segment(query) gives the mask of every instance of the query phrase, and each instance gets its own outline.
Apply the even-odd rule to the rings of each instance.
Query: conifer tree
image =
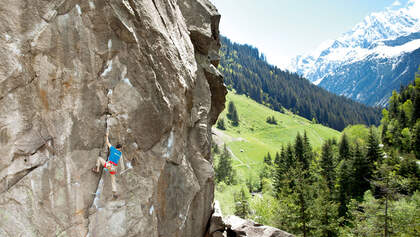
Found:
[[[212,143],[213,152],[216,154],[219,154],[220,152],[218,145],[216,143]]]
[[[372,126],[369,131],[368,144],[367,154],[366,155],[370,164],[370,165],[374,165],[375,162],[380,162],[382,159],[382,151],[380,147],[379,146],[379,142],[374,132]]]
[[[304,132],[303,142],[304,148],[304,164],[303,162],[304,169],[309,169],[310,164],[314,157],[314,153],[313,153],[311,145],[308,137],[307,134],[306,129]]]
[[[281,158],[279,153],[277,151],[276,153],[274,163],[274,164],[278,166],[280,164],[280,160]],[[284,148],[285,147],[282,147],[282,152]]]
[[[286,148],[285,157],[285,167],[286,169],[290,169],[294,164],[296,162],[294,149],[293,148],[291,144],[289,143]]]
[[[329,188],[327,184],[325,179],[321,179],[318,183],[317,190],[317,196],[314,202],[312,218],[313,224],[316,227],[314,231],[314,236],[318,236],[333,237],[338,236],[338,234],[340,219],[338,215],[338,203],[332,199],[333,194],[333,190]]]
[[[418,120],[414,126],[413,129],[413,135],[412,144],[412,148],[417,159],[420,159],[420,120]],[[420,95],[419,96],[420,98]]]
[[[265,157],[264,155],[264,163],[270,166],[272,165],[272,159],[270,154],[269,151]]]
[[[231,100],[228,105],[228,109],[227,118],[232,121],[231,122],[233,126],[238,126],[239,124],[239,117],[235,106],[233,102]]]
[[[305,150],[304,149],[304,143],[302,138],[300,134],[301,133],[297,133],[297,135],[295,141],[294,148],[295,156],[297,161],[303,163],[301,164],[305,164],[306,163],[304,155]],[[305,167],[305,165],[302,166]]]
[[[236,108],[234,107],[235,108],[232,113],[232,117],[231,122],[232,120],[232,125],[236,127],[237,126],[239,125],[239,118]]]
[[[352,187],[352,196],[356,198],[362,198],[366,190],[367,191],[370,187],[370,181],[372,177],[373,172],[372,168],[369,164],[369,162],[365,156],[364,156],[359,144],[356,143],[355,148],[354,157],[353,155],[352,172],[353,172],[352,176],[354,181]]]
[[[227,148],[226,144],[224,144],[224,147],[223,152],[220,157],[219,160],[217,167],[215,168],[216,176],[216,180],[219,182],[223,181],[224,182],[229,185],[234,183],[234,173],[232,165],[232,160],[230,156],[230,154]]]
[[[339,152],[340,160],[350,160],[352,155],[351,154],[351,150],[349,142],[346,134],[344,133],[342,137],[341,141],[339,145]]]
[[[398,187],[400,182],[400,178],[398,177],[392,167],[385,162],[378,167],[378,171],[375,175],[375,179],[373,183],[379,189],[380,193],[379,192],[380,198],[380,206],[383,211],[382,217],[382,222],[381,224],[383,229],[383,233],[385,237],[389,237],[391,232],[390,213],[390,206],[391,200],[395,200]]]
[[[341,160],[339,165],[338,174],[338,195],[337,200],[339,203],[338,214],[339,212],[339,217],[343,217],[345,218],[347,214],[347,205],[350,200],[351,191],[353,180],[350,162],[350,160]]]
[[[334,160],[331,142],[329,139],[328,141],[323,144],[322,149],[320,164],[321,168],[322,168],[321,173],[324,179],[329,190],[333,190],[335,182],[335,173]]]
[[[231,101],[229,101],[228,105],[228,109],[227,118],[230,120],[232,120],[232,115],[234,110],[236,110],[234,103]]]
[[[217,122],[217,128],[222,130],[226,130],[225,123],[223,118],[220,118]]]
[[[282,188],[284,184],[284,176],[288,168],[287,169],[286,153],[286,149],[282,145],[281,154],[280,156],[277,152],[276,154],[276,158],[275,163],[276,164],[274,172],[273,178],[274,184],[273,182],[275,196],[278,197]]]
[[[242,187],[240,191],[234,194],[235,209],[234,212],[235,215],[240,217],[244,219],[248,216],[250,212],[249,200],[248,191],[247,192],[246,188]]]
[[[314,228],[312,225],[314,201],[315,196],[315,192],[308,170],[304,170],[301,162],[297,162],[296,166],[290,169],[285,176],[285,184],[278,195],[281,207],[284,211],[277,217],[288,223],[288,226],[279,226],[296,234],[300,234],[303,236],[312,236],[311,232]]]

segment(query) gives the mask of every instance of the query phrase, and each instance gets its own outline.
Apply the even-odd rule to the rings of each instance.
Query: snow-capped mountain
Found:
[[[420,0],[412,0],[406,7],[398,10],[388,10],[372,14],[368,16],[351,30],[335,40],[325,42],[310,54],[296,57],[292,61],[288,69],[297,72],[316,84],[334,93],[346,96],[369,105],[385,105],[393,89],[399,89],[401,85],[405,85],[412,81],[420,63]]]

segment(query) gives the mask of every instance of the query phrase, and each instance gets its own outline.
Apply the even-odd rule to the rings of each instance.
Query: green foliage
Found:
[[[256,178],[254,175],[251,174],[246,177],[245,183],[247,187],[250,192],[257,192],[261,190],[261,183],[257,176]]]
[[[373,165],[377,162],[382,160],[383,154],[382,150],[379,145],[379,141],[377,136],[374,132],[373,128],[371,128],[369,133],[368,142],[368,147],[366,156],[369,161],[370,164]]]
[[[226,130],[226,128],[225,123],[223,118],[220,118],[217,122],[217,128],[222,130]]]
[[[354,178],[352,175],[352,170],[351,164],[349,160],[341,160],[339,164],[337,178],[338,176],[337,183],[337,201],[339,205],[338,211],[339,217],[347,217],[347,205],[350,200]]]
[[[277,125],[277,121],[275,117],[273,116],[269,116],[266,118],[266,122],[270,124]]]
[[[224,146],[223,152],[220,157],[217,165],[215,169],[216,177],[217,182],[223,182],[229,185],[230,184],[234,184],[235,180],[235,173],[232,166],[232,159],[231,159],[229,151],[227,150],[226,143]]]
[[[325,143],[324,144],[322,148],[321,161],[320,159],[321,174],[325,181],[326,185],[327,186],[329,190],[333,190],[334,188],[336,177],[334,160],[334,156],[332,148],[332,144],[333,145],[331,140],[330,140]]]
[[[257,222],[262,224],[271,226],[275,226],[276,222],[276,212],[278,208],[279,203],[278,202],[275,198],[270,195],[262,194],[264,195],[257,195],[251,199],[250,204],[250,208],[253,212],[250,218]]]
[[[406,179],[407,181],[406,185],[403,187],[401,191],[405,194],[411,194],[420,188],[420,168],[415,158],[409,156],[402,159],[400,164],[396,164],[399,165],[399,169],[397,170],[397,174]]]
[[[320,141],[313,131],[321,125],[313,124],[294,115],[275,113],[279,125],[275,126],[266,123],[266,118],[272,116],[273,112],[263,112],[267,108],[260,105],[256,106],[243,96],[228,94],[228,101],[235,99],[235,104],[241,113],[241,124],[234,128],[231,123],[225,124],[227,129],[224,133],[235,156],[232,162],[233,174],[236,169],[240,171],[240,176],[236,179],[240,184],[227,184],[223,180],[216,185],[216,198],[222,203],[222,210],[228,214],[235,212],[261,223],[271,225],[297,235],[312,236],[417,236],[420,231],[418,223],[420,206],[420,170],[415,157],[416,146],[419,142],[420,120],[413,122],[415,112],[410,116],[410,102],[405,103],[412,95],[406,92],[401,94],[394,93],[396,115],[387,110],[383,111],[384,116],[380,129],[362,125],[348,126],[337,144],[337,136],[324,137]],[[293,134],[281,129],[291,125],[291,120],[295,120]],[[217,169],[224,151],[219,158],[216,153]],[[300,124],[306,124],[304,128],[295,129]],[[244,185],[253,193],[252,199]],[[225,117],[228,112],[223,112],[221,118]],[[315,153],[310,143],[315,144]],[[386,146],[381,145],[381,138]],[[412,85],[408,90],[416,88]],[[271,154],[276,154],[273,160]],[[401,110],[405,115],[401,117]]]
[[[409,128],[405,127],[407,128],[402,129],[401,132],[401,150],[404,152],[410,152],[411,148],[411,140],[412,136]]]
[[[219,154],[220,153],[219,146],[217,144],[213,143],[212,144],[212,150],[213,154]]]
[[[221,137],[235,155],[233,158],[233,166],[235,166],[239,177],[245,180],[248,175],[252,173],[257,178],[263,165],[263,158],[269,151],[273,159],[275,153],[279,152],[279,148],[289,142],[293,142],[298,131],[303,134],[306,129],[308,138],[311,142],[311,145],[316,149],[320,148],[322,144],[326,139],[339,137],[340,133],[337,131],[319,124],[313,124],[309,121],[301,117],[294,115],[289,112],[283,114],[274,111],[263,105],[259,104],[245,96],[239,96],[230,91],[227,96],[226,108],[219,117],[225,120],[226,129]],[[228,105],[230,101],[234,102],[235,107],[240,114],[240,122],[239,126],[235,127],[227,120]],[[273,116],[277,119],[278,125],[274,126],[266,123],[267,116]]]
[[[234,194],[235,209],[234,214],[242,218],[247,218],[250,213],[249,197],[249,193],[247,189],[244,187],[242,187],[240,191]]]
[[[419,158],[420,160],[420,120],[418,120],[413,128],[413,132],[412,147],[414,153],[418,160]]]
[[[337,236],[339,228],[339,223],[343,222],[341,217],[340,219],[338,215],[338,210],[339,204],[333,200],[333,189],[330,189],[324,179],[318,183],[318,189],[316,200],[315,198],[313,209],[312,208],[313,217],[311,221],[312,225],[316,227],[313,232],[313,236]]]
[[[404,111],[405,115],[406,114],[408,122],[410,125],[412,122],[412,118],[414,109],[412,101],[409,99],[407,99],[401,106],[401,111]]]
[[[272,196],[273,196],[273,184],[272,179],[267,178],[263,178],[261,179],[261,183],[262,193],[264,194],[268,194]]]
[[[343,130],[343,134],[346,134],[348,142],[353,144],[357,143],[361,145],[365,145],[367,142],[369,134],[369,128],[364,125],[360,124],[356,125],[351,125],[347,127]]]
[[[228,109],[227,118],[231,120],[232,125],[236,127],[237,126],[239,125],[239,117],[235,106],[233,102],[231,100],[228,105]]]
[[[420,159],[418,133],[419,135],[419,127],[418,123],[420,120],[420,88],[418,78],[418,74],[416,74],[416,78],[413,83],[405,87],[398,93],[394,90],[391,97],[390,97],[388,110],[384,109],[383,114],[384,116],[382,120],[382,138],[385,145],[391,146],[399,149],[401,152],[408,153],[414,152],[414,153],[418,159]]]
[[[272,165],[272,159],[270,154],[269,151],[265,157],[264,155],[264,163],[270,166]]]
[[[259,176],[261,183],[260,187],[262,188],[262,180],[266,179],[270,179],[272,178],[275,171],[275,169],[272,165],[264,164]]]
[[[280,163],[280,159],[281,159],[279,152],[276,152],[274,164],[277,165],[281,164]],[[282,151],[284,148],[284,146],[282,146]]]
[[[307,171],[304,171],[301,163],[298,163],[296,167],[291,169],[288,173],[288,185],[282,188],[280,193],[277,195],[279,200],[280,208],[282,210],[279,214],[278,218],[281,219],[284,224],[279,223],[280,228],[295,234],[301,234],[304,236],[309,236],[314,227],[310,225],[313,218],[312,213],[315,191]]]
[[[366,106],[340,96],[338,96],[314,85],[304,78],[294,73],[283,71],[276,67],[267,63],[257,49],[251,46],[233,43],[225,37],[221,37],[222,46],[220,50],[221,58],[219,69],[224,76],[224,80],[227,86],[233,89],[240,95],[244,94],[259,103],[264,104],[277,111],[282,111],[283,107],[307,119],[311,120],[314,118],[320,123],[338,130],[344,129],[347,125],[360,123],[368,125],[375,125],[379,124],[381,114],[379,109]]]
[[[349,142],[345,133],[344,133],[342,137],[341,142],[339,144],[339,156],[340,160],[350,160],[351,156],[352,156],[350,148],[350,146]]]
[[[312,185],[314,180],[309,166],[311,162],[312,149],[307,138],[306,133],[303,138],[298,132],[293,147],[289,144],[286,150],[283,150],[280,156],[280,161],[277,167],[275,177],[274,191],[281,204],[279,208],[282,209],[278,212],[279,218],[288,223],[293,223],[293,226],[281,226],[281,228],[291,231],[293,233],[301,233],[305,236],[309,235],[313,228],[310,221],[313,217],[311,210],[315,197],[315,191]],[[277,224],[282,225],[282,223]]]
[[[341,236],[369,236],[367,237],[381,236],[385,236],[385,213],[383,200],[375,199],[371,192],[368,190],[364,196],[364,201],[360,203],[353,199],[349,205],[349,210],[351,218],[351,224],[348,226],[344,226],[341,230]],[[388,236],[418,236],[420,232],[420,227],[419,223],[420,217],[420,192],[416,192],[412,197],[405,197],[398,200],[390,200],[388,204],[389,211],[387,215],[388,225]]]
[[[373,166],[370,165],[368,160],[364,154],[359,144],[355,144],[355,150],[352,163],[352,172],[351,177],[352,175],[353,181],[351,191],[351,196],[360,200],[365,192],[370,188],[370,182],[373,172]]]

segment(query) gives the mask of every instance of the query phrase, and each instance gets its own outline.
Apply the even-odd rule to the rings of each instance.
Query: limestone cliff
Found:
[[[0,146],[2,153],[0,160],[0,236],[163,236],[204,236],[212,210],[214,183],[210,152],[211,138],[211,127],[224,107],[226,90],[221,75],[217,70],[219,41],[218,27],[220,16],[215,8],[206,0],[1,0],[0,5]],[[119,170],[117,176],[119,198],[112,199],[109,173],[104,172],[98,177],[90,171],[98,156],[107,157],[104,135],[109,130],[111,143],[122,143],[126,170]]]

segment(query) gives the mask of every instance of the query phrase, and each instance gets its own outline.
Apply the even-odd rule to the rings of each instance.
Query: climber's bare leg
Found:
[[[118,197],[117,190],[116,178],[115,175],[110,175],[111,180],[111,184],[112,188],[113,197],[116,198]]]
[[[94,172],[99,173],[99,169],[100,167],[105,165],[106,162],[103,158],[99,157],[97,158],[96,167],[91,170]]]

